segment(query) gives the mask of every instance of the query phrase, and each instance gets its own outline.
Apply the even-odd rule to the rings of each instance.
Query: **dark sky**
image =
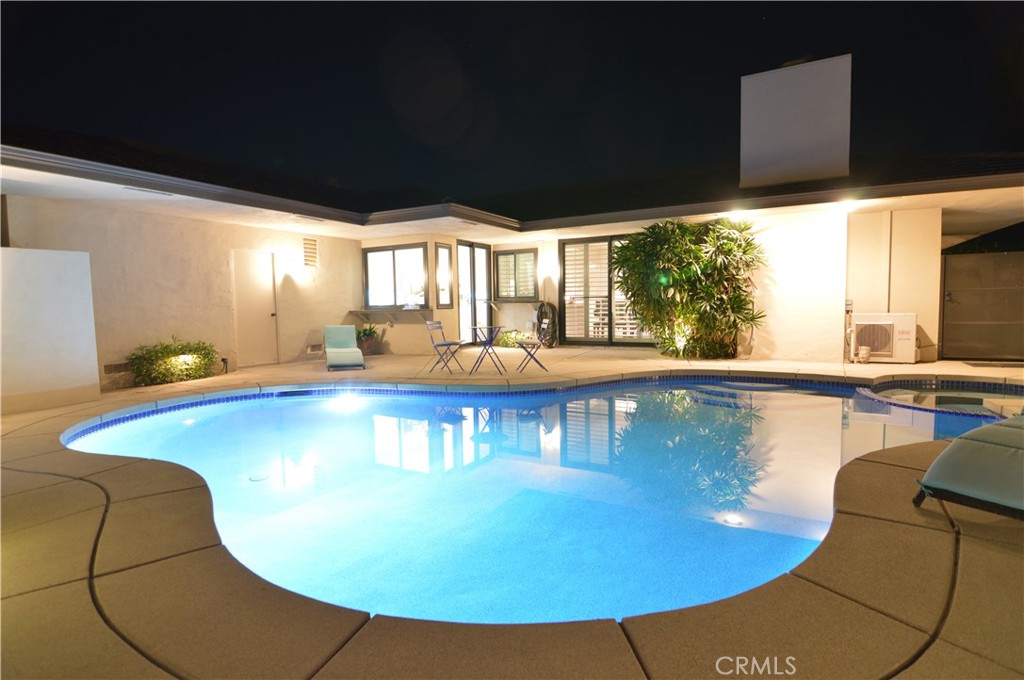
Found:
[[[1024,114],[1024,3],[831,3],[638,3],[390,3],[386,2],[248,3],[88,3],[2,2],[2,123],[133,139],[234,164],[361,191],[401,186],[423,186],[463,202],[493,194],[648,175],[739,160],[740,77],[780,67],[791,60],[853,54],[853,148],[855,153],[917,154],[1024,150],[1020,125]]]

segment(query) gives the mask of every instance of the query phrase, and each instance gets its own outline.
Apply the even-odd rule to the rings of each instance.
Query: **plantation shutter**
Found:
[[[564,284],[563,307],[565,311],[565,336],[567,340],[604,339],[608,337],[608,243],[603,241],[586,243],[565,243],[563,253],[563,270]]]

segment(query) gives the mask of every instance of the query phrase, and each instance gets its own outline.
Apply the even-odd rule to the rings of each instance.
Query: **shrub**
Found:
[[[531,336],[516,329],[509,329],[501,332],[495,340],[495,344],[500,347],[513,348],[517,347],[517,342],[531,339]]]
[[[213,345],[204,341],[192,342],[182,342],[172,336],[172,342],[139,347],[126,358],[135,377],[135,384],[140,386],[162,384],[198,379],[213,375],[218,358],[218,353]]]
[[[669,220],[648,226],[645,230],[625,237],[612,252],[611,264],[615,272],[616,284],[626,297],[630,309],[639,322],[655,336],[661,349],[669,355],[692,358],[723,358],[736,356],[737,338],[739,331],[758,327],[763,323],[764,313],[754,307],[754,288],[750,273],[764,263],[764,249],[751,237],[749,224],[718,219],[709,222],[694,224]]]

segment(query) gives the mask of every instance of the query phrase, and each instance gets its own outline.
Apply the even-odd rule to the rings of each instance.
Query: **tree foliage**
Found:
[[[765,313],[755,308],[751,273],[765,262],[763,249],[750,234],[751,224],[722,218],[698,224],[669,220],[650,225],[642,231],[625,237],[612,252],[611,261],[617,287],[622,291],[633,314],[641,325],[655,337],[661,349],[672,356],[695,358],[723,358],[736,356],[738,332],[762,325]]]

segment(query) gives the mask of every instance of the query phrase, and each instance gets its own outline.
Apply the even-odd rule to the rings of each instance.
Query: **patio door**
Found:
[[[459,338],[466,342],[474,339],[472,327],[491,325],[490,256],[490,246],[459,241],[457,245],[457,270],[459,306]]]
[[[253,366],[278,362],[278,338],[274,262],[273,253],[243,250],[232,250],[237,352],[238,366]]]
[[[627,301],[623,293],[615,287],[610,266],[610,254],[617,241],[613,238],[603,237],[595,239],[560,241],[560,259],[562,268],[561,340],[566,342],[612,344],[646,344],[653,341],[650,335],[641,331],[638,323],[628,309]]]

